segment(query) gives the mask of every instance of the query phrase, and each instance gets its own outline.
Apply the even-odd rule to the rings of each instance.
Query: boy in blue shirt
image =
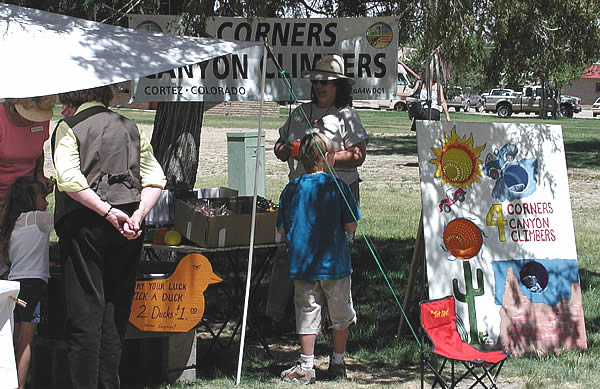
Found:
[[[281,380],[299,383],[314,383],[316,379],[314,367],[314,349],[317,335],[321,329],[321,309],[326,304],[332,324],[333,352],[330,358],[328,373],[332,378],[341,377],[346,378],[344,355],[349,326],[357,321],[351,294],[351,258],[344,231],[354,231],[360,218],[360,212],[348,186],[341,180],[327,173],[334,164],[335,153],[333,144],[329,138],[319,133],[305,135],[301,142],[298,157],[308,173],[289,182],[281,194],[277,222],[277,227],[286,240],[289,259],[289,276],[294,282],[295,293],[294,297],[296,326],[301,348],[300,362],[293,367],[281,373]]]

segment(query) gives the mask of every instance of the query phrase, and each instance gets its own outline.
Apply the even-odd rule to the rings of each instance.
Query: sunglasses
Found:
[[[319,84],[324,86],[331,82],[331,80],[311,80],[312,85],[315,85]]]

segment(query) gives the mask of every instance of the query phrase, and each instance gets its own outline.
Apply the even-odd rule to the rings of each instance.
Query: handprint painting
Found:
[[[509,123],[467,123],[417,122],[417,130],[423,221],[429,298],[455,297],[461,335],[472,344],[510,351],[514,355],[554,353],[571,348],[585,349],[587,345],[567,176],[561,126]]]

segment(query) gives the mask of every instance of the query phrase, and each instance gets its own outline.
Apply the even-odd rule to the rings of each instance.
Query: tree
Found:
[[[490,38],[494,43],[493,55],[494,67],[502,72],[507,79],[517,84],[525,82],[538,82],[542,85],[544,98],[549,87],[559,91],[571,79],[578,77],[586,66],[598,59],[600,52],[600,36],[598,28],[598,17],[600,13],[600,4],[599,0],[583,1],[549,0],[545,1],[517,2],[509,0],[500,0],[494,2],[490,10],[491,21],[489,24]],[[555,96],[559,99],[559,92]]]
[[[436,47],[441,46],[444,60],[450,64],[457,72],[478,65],[480,58],[484,57],[486,40],[484,36],[483,21],[486,16],[486,1],[476,0],[461,1],[457,0],[440,1],[434,0],[421,0],[421,5],[423,12],[424,27],[423,32],[423,47],[429,55]]]
[[[579,76],[585,67],[600,57],[600,36],[599,31],[600,1],[564,0],[476,0],[419,0],[424,22],[421,46],[418,56],[422,60],[438,46],[442,46],[442,57],[449,65],[452,73],[464,74],[475,69],[481,71],[488,81],[488,87],[500,84],[521,85],[526,82],[540,82],[545,91],[550,87],[558,91],[570,80]]]
[[[203,102],[189,102],[183,103],[165,102],[159,104],[155,117],[153,134],[151,142],[157,159],[163,168],[167,177],[167,186],[171,188],[186,189],[192,189],[195,183],[198,166],[199,153],[204,107]]]

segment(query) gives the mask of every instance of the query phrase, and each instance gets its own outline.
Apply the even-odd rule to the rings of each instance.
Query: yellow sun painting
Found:
[[[450,136],[445,132],[441,148],[432,147],[432,151],[438,157],[429,161],[431,163],[437,165],[437,169],[434,175],[437,178],[442,177],[441,187],[448,183],[453,186],[465,188],[475,182],[479,183],[482,173],[480,165],[483,162],[477,159],[486,145],[473,147],[473,137],[472,133],[467,140],[466,135],[461,138],[456,133],[456,126],[453,126]]]

